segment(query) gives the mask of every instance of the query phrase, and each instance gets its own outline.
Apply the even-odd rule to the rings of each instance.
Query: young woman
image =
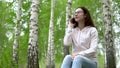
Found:
[[[66,33],[64,37],[64,45],[69,46],[67,45],[72,45],[72,54],[70,55],[66,55],[61,66],[61,68],[97,68],[97,50],[98,38],[98,34],[97,29],[96,29],[92,20],[89,12],[88,9],[87,9],[84,7],[79,7],[75,10],[74,17],[69,21],[68,25],[68,29],[67,27]]]

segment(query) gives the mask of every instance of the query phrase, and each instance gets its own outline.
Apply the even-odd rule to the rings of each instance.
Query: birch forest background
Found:
[[[71,47],[64,47],[63,42],[63,38],[65,33],[67,22],[72,16],[76,7],[80,6],[84,6],[89,10],[93,20],[98,30],[99,35],[98,54],[98,68],[120,68],[120,0],[0,0],[0,68],[60,68],[60,66],[65,55],[70,54],[71,52]]]

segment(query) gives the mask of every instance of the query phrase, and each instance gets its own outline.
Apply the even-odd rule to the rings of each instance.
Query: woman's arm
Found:
[[[72,43],[72,35],[71,37],[72,33],[72,29],[73,29],[72,25],[69,24],[66,31],[64,38],[64,45],[67,46],[71,45]]]

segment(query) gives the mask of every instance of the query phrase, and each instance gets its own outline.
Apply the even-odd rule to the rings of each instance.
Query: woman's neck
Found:
[[[78,21],[78,27],[81,31],[85,26],[84,21],[80,21],[79,23]]]

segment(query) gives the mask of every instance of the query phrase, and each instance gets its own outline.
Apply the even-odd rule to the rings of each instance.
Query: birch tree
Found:
[[[29,36],[28,49],[28,61],[27,68],[39,68],[39,64],[38,60],[39,62],[38,55],[38,20],[39,6],[39,0],[32,0],[31,9],[30,15],[31,13],[30,20],[30,31]]]
[[[49,27],[49,31],[48,44],[48,48],[47,59],[46,68],[55,68],[55,52],[54,49],[55,51],[54,46],[54,4],[55,6],[54,2],[56,1],[52,0],[51,1],[51,14]]]
[[[111,0],[102,0],[103,6],[103,10],[104,20],[105,34],[105,39],[106,53],[106,57],[105,55],[106,59],[106,67],[104,68],[116,68],[115,55],[114,44],[114,40],[112,30],[113,30],[112,27],[112,19],[111,6]]]
[[[22,7],[22,1],[21,0],[17,0],[17,4],[18,2],[16,17],[17,15],[17,22],[14,24],[16,24],[15,29],[14,41],[13,46],[13,59],[14,65],[18,65],[18,54],[19,42],[20,28],[20,23],[22,11],[21,9]]]
[[[70,21],[71,15],[71,10],[72,0],[68,0],[66,8],[66,27],[68,24],[69,19]],[[68,54],[69,54],[69,46],[64,46],[64,56]]]

